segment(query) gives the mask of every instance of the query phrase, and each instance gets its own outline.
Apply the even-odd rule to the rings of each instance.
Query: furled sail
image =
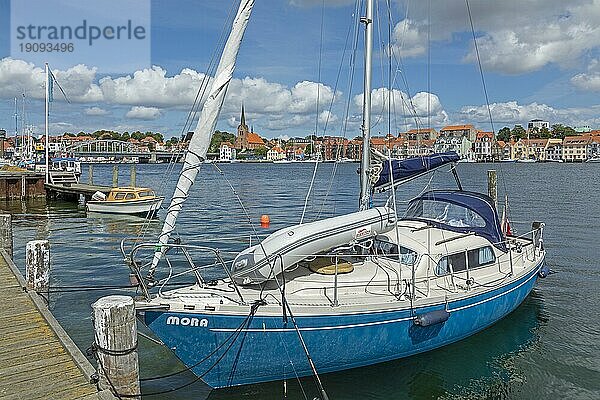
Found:
[[[446,152],[444,153],[437,153],[425,156],[416,157],[403,160],[393,159],[391,165],[394,186],[432,171],[448,163],[457,162],[460,158],[456,152]],[[388,158],[381,157],[377,162],[371,164],[371,181],[374,188],[380,191],[386,190],[391,184],[390,173],[390,162]]]
[[[175,226],[176,220],[191,187],[198,173],[200,163],[205,159],[227,89],[231,80],[238,52],[255,0],[241,0],[229,37],[224,47],[222,55],[214,77],[209,95],[204,104],[198,124],[190,141],[183,165],[174,194],[172,198],[158,242],[166,245]],[[149,272],[153,273],[163,253],[162,249],[155,252],[151,268]]]

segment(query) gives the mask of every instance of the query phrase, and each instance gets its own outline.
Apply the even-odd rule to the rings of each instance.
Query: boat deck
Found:
[[[112,399],[112,395],[105,392],[99,393],[95,384],[90,383],[90,376],[96,371],[93,367],[46,308],[43,299],[36,293],[26,292],[24,279],[6,253],[3,250],[0,254],[0,301],[3,305],[0,309],[0,399],[83,399],[87,400],[98,399]]]

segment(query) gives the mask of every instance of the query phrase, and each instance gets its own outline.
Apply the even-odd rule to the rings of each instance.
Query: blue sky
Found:
[[[362,51],[358,51],[352,92],[349,91],[349,60],[341,61],[347,35],[355,20],[353,0],[263,0],[256,3],[240,52],[237,65],[218,128],[233,132],[239,120],[239,109],[244,102],[249,123],[263,137],[307,136],[318,127],[318,133],[353,137],[359,134],[362,62]],[[599,128],[600,50],[600,0],[561,1],[545,0],[491,2],[470,0],[470,4],[496,129],[540,118],[556,123]],[[189,108],[234,3],[229,1],[155,0],[150,3],[150,58],[139,57],[135,60],[139,65],[129,70],[109,72],[97,61],[88,57],[58,60],[51,67],[72,101],[68,105],[57,96],[52,106],[51,134],[102,129],[160,131],[168,137],[180,134]],[[484,130],[490,129],[481,81],[473,49],[473,42],[464,0],[442,1],[392,1],[393,40],[395,81],[391,127],[394,133],[429,123],[436,128],[455,123],[472,123]],[[13,97],[26,93],[27,122],[35,125],[38,133],[42,132],[43,110],[43,63],[25,61],[10,54],[10,0],[0,1],[0,65],[0,127],[14,132]],[[386,1],[378,1],[376,13],[373,112],[383,114],[374,118],[374,132],[387,133],[387,57],[381,43],[387,43]],[[101,53],[112,61],[126,60],[132,51],[118,49]],[[81,14],[92,22],[97,14],[98,3],[90,2],[86,15],[85,1]],[[62,10],[73,0],[47,0]],[[346,108],[349,112],[347,130],[343,130]],[[335,82],[341,64],[342,73],[337,88]],[[133,10],[129,18],[135,21],[138,16]]]

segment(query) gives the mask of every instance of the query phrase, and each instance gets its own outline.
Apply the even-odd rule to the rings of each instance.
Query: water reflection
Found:
[[[434,351],[402,359],[367,367],[323,375],[322,380],[330,398],[337,399],[378,398],[382,399],[393,398],[427,399],[432,398],[452,399],[473,398],[508,398],[502,394],[512,391],[516,385],[518,390],[526,372],[515,366],[512,361],[521,353],[530,351],[539,340],[538,329],[548,321],[543,309],[543,300],[540,293],[534,291],[513,313],[486,330],[457,343]],[[283,382],[276,382],[211,392],[209,399],[216,400],[250,398],[273,399],[283,398]],[[289,399],[303,399],[303,394],[297,381],[290,379],[287,383]],[[311,378],[302,378],[301,383],[309,399],[319,395]]]

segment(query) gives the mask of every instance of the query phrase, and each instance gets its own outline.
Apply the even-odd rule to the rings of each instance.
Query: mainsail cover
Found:
[[[456,152],[446,152],[444,153],[437,153],[425,156],[411,158],[403,160],[393,159],[391,165],[394,185],[396,185],[436,169],[446,164],[453,162],[457,162],[460,158]],[[390,172],[390,162],[387,158],[379,161],[381,163],[379,175],[372,178],[373,186],[375,189],[384,190],[391,185]]]
[[[158,242],[166,245],[174,228],[179,213],[188,195],[189,190],[194,182],[199,170],[200,163],[205,159],[229,84],[231,80],[238,51],[254,5],[255,0],[241,0],[237,14],[234,20],[230,34],[224,47],[222,55],[213,80],[211,89],[208,97],[204,104],[200,118],[190,141],[183,165],[174,194],[172,198]],[[151,268],[149,272],[153,273],[164,251],[162,249],[155,252]]]

